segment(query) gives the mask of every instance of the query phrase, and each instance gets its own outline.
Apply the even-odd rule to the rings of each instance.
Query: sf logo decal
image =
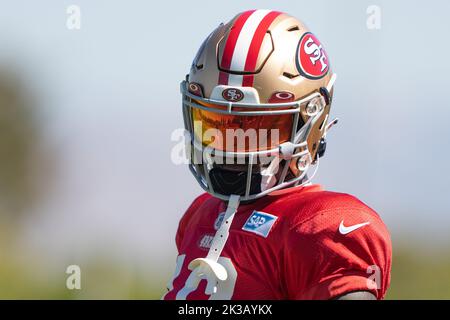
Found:
[[[234,88],[229,88],[224,90],[223,89],[222,96],[223,98],[228,101],[235,102],[242,100],[244,98],[244,94],[241,90]]]
[[[310,60],[313,65],[316,65],[317,62],[320,62],[321,66],[321,71],[325,70],[328,67],[325,61],[326,57],[322,49],[322,45],[321,44],[319,45],[316,43],[314,41],[310,36],[306,41],[304,45],[304,49],[305,53],[309,55]]]
[[[328,57],[320,42],[312,33],[308,32],[303,35],[300,40],[297,48],[296,61],[297,68],[301,75],[307,78],[312,79],[319,79],[325,76],[329,70],[329,66]]]

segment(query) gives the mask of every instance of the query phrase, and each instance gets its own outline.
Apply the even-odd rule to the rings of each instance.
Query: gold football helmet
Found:
[[[325,138],[327,131],[337,120],[329,122],[329,114],[336,75],[332,73],[327,54],[316,36],[300,21],[284,13],[268,10],[251,10],[239,14],[226,24],[220,24],[204,41],[193,61],[190,72],[181,84],[183,111],[188,144],[191,171],[203,189],[215,196],[227,201],[231,195],[238,195],[242,201],[256,199],[276,190],[308,182],[307,172],[323,154],[326,146]]]

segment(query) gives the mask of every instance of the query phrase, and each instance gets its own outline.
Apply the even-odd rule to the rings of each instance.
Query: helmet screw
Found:
[[[309,102],[306,107],[306,112],[308,116],[313,116],[317,114],[318,110],[318,108],[315,100]]]

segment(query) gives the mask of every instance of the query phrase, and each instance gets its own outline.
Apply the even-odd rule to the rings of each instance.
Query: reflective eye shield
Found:
[[[214,109],[214,111],[208,111],[196,108],[192,108],[192,119],[194,126],[194,132],[196,140],[201,141],[205,145],[224,151],[252,151],[265,150],[273,148],[281,143],[289,140],[291,136],[292,121],[295,121],[293,114],[270,115],[262,115],[248,116],[224,114],[214,112],[217,110],[223,110],[224,107],[213,105],[206,105],[201,101],[194,100],[193,102]],[[303,126],[303,118],[298,116],[298,127]]]

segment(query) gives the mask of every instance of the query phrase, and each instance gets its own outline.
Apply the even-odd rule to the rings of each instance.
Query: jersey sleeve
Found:
[[[353,198],[347,200],[344,206],[324,209],[306,220],[293,225],[287,238],[286,262],[285,271],[288,296],[292,299],[332,299],[353,291],[369,291],[379,299],[383,298],[389,285],[390,279],[391,257],[391,242],[388,230],[382,221],[376,213],[357,199]]]
[[[178,252],[180,252],[181,243],[184,236],[184,234],[186,227],[192,216],[197,210],[200,206],[209,196],[207,193],[203,193],[194,200],[188,208],[180,220],[177,231],[175,239]]]

